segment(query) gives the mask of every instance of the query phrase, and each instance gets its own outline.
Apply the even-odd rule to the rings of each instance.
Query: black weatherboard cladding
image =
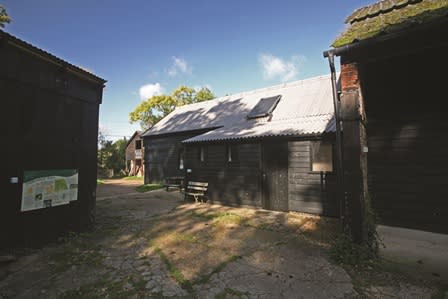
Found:
[[[78,231],[87,229],[94,224],[96,176],[96,159],[98,124],[98,110],[101,99],[104,81],[68,64],[61,66],[64,62],[40,50],[10,36],[0,31],[0,86],[2,105],[0,112],[0,138],[5,142],[0,148],[0,154],[4,159],[0,171],[0,196],[2,203],[0,210],[0,248],[18,245],[31,246],[42,244],[53,239],[62,233],[72,230]],[[76,170],[79,174],[78,200],[60,206],[21,212],[22,185],[25,171],[45,170],[64,169]]]
[[[247,116],[248,119],[263,117],[270,115],[273,112],[281,98],[281,95],[277,95],[272,97],[262,98],[249,113]]]
[[[369,192],[372,199],[372,204],[380,223],[390,225],[421,229],[441,233],[448,233],[448,197],[447,180],[448,158],[446,151],[448,144],[446,134],[448,127],[445,110],[441,108],[446,100],[446,76],[430,75],[446,69],[448,62],[440,58],[448,52],[446,44],[438,49],[429,49],[415,54],[398,56],[365,64],[361,68],[363,95],[366,101],[366,110],[369,121],[367,128],[368,144],[368,174]]]

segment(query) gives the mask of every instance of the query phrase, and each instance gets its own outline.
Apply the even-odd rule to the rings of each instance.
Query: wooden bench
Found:
[[[178,176],[174,177],[166,177],[165,180],[164,186],[168,192],[169,188],[174,188],[178,189],[182,191],[183,187],[183,185],[184,177]]]
[[[203,182],[189,181],[186,187],[186,189],[184,193],[185,195],[185,201],[188,195],[194,197],[196,203],[197,201],[198,203],[198,199],[201,199],[201,202],[204,202],[204,199],[206,199],[206,193],[208,188],[208,184],[207,182]]]

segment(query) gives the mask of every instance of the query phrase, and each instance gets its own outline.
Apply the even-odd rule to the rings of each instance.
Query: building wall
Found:
[[[261,173],[260,168],[261,148],[259,143],[244,143],[234,144],[233,149],[237,151],[237,161],[232,163],[227,162],[226,157],[226,143],[213,143],[204,145],[205,151],[205,162],[200,162],[199,157],[200,145],[188,145],[186,155],[186,167],[192,170],[191,174],[188,174],[187,179],[191,180],[204,181],[209,183],[209,200],[212,202],[218,202],[231,205],[246,205],[262,207],[261,190]]]
[[[338,205],[335,194],[336,186],[336,177],[335,172],[331,173],[321,173],[311,172],[310,141],[288,141],[289,156],[288,171],[289,209],[295,211],[306,212],[316,214],[331,216],[338,216]]]
[[[396,56],[360,66],[361,84],[366,103],[366,109],[368,120],[367,131],[369,151],[368,156],[368,178],[370,195],[380,223],[405,227],[421,229],[448,234],[448,197],[447,180],[448,158],[447,151],[448,141],[444,137],[448,129],[446,118],[446,110],[442,109],[446,101],[446,78],[440,74],[448,67],[446,60],[439,60],[448,50],[447,46],[423,51],[410,55]]]
[[[181,141],[196,135],[199,133],[188,133],[168,136],[145,138],[146,183],[163,182],[165,177],[180,176],[185,176],[186,180],[209,182],[208,199],[212,202],[217,202],[229,205],[247,205],[257,207],[269,207],[270,204],[263,203],[263,175],[263,164],[262,149],[263,143],[259,141],[252,142],[226,143],[181,144]],[[287,144],[288,166],[286,170],[287,176],[287,199],[289,206],[289,210],[298,211],[330,216],[338,216],[336,197],[335,199],[336,179],[334,173],[324,174],[311,172],[310,147],[310,141],[289,141],[284,138],[274,142],[282,142]],[[233,151],[237,151],[237,162],[228,163],[226,158],[227,146],[231,146]],[[179,152],[183,147],[184,153],[184,169],[179,171]],[[203,146],[205,161],[200,162],[200,150]],[[271,157],[263,157],[267,160]],[[192,172],[187,172],[188,168]]]
[[[102,84],[85,79],[56,65],[3,42],[0,46],[0,86],[2,97],[2,108],[0,114],[1,139],[7,142],[0,149],[0,154],[3,158],[0,187],[3,204],[0,210],[0,247],[16,244],[29,246],[45,242],[65,231],[86,229],[94,223],[96,179],[96,160],[98,125],[98,110],[102,94]],[[22,193],[23,173],[27,170],[47,170],[49,169],[77,169],[79,174],[78,189],[78,200],[61,206],[24,212],[20,212]],[[11,183],[11,177],[18,177],[18,183]]]
[[[179,169],[179,153],[183,148],[182,141],[197,135],[199,133],[182,133],[184,134],[179,134],[164,136],[144,137],[145,157],[145,184],[163,182],[165,177],[184,176],[186,172],[182,169]]]
[[[136,135],[129,143],[127,147],[126,148],[125,157],[126,155],[126,171],[130,174],[128,175],[144,176],[144,142],[142,137],[138,135]],[[140,150],[142,154],[140,158],[136,155],[136,142],[137,140],[141,140],[142,144],[142,146]],[[138,166],[136,160],[141,159],[141,163],[140,167]]]

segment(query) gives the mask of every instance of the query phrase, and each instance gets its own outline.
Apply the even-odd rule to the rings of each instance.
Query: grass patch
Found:
[[[131,276],[119,281],[111,281],[105,278],[92,283],[81,286],[79,289],[67,291],[61,295],[61,299],[74,299],[81,298],[94,299],[109,298],[114,299],[129,298],[136,294],[140,294],[144,293],[145,289],[145,283],[143,279]],[[127,287],[127,286],[131,285],[131,288]]]
[[[173,232],[173,238],[178,241],[194,242],[196,241],[196,237],[190,234],[182,233],[175,232],[174,234]]]
[[[100,252],[101,246],[93,244],[92,241],[86,240],[89,233],[83,234],[78,234],[71,232],[64,237],[59,239],[64,243],[51,249],[48,254],[50,261],[55,262],[52,265],[53,272],[58,273],[64,272],[74,266],[78,266],[87,265],[97,267],[101,266],[103,263],[103,256]]]
[[[248,221],[245,217],[232,213],[228,212],[208,213],[199,213],[195,211],[192,211],[192,216],[208,221],[212,221],[216,223],[225,224],[244,224]]]
[[[218,213],[215,219],[214,218],[214,222],[224,224],[235,224],[239,225],[244,224],[247,220],[247,219],[239,215],[233,213],[225,212],[223,213]]]
[[[101,185],[104,184],[104,181],[100,179],[97,179],[97,185]]]
[[[192,283],[193,285],[198,284],[202,284],[206,283],[210,280],[211,276],[222,271],[227,265],[229,263],[241,258],[241,256],[238,256],[232,255],[225,261],[221,263],[217,266],[209,273],[201,276]]]
[[[215,299],[224,299],[228,298],[228,295],[230,295],[230,298],[243,298],[244,294],[245,295],[247,294],[231,288],[225,288],[225,290],[215,296]]]
[[[195,211],[191,212],[191,215],[197,218],[208,221],[213,219],[216,218],[216,214],[212,213],[207,213],[209,214],[203,213],[199,213]]]
[[[181,287],[191,293],[194,291],[191,282],[185,278],[181,271],[174,266],[169,260],[159,247],[155,247],[155,254],[156,252],[167,267],[172,277],[178,282]]]
[[[144,193],[145,192],[146,192],[163,188],[163,185],[159,184],[147,184],[145,185],[137,186],[136,191]]]
[[[141,181],[145,178],[144,177],[132,176],[127,176],[122,179],[126,180],[130,180]]]

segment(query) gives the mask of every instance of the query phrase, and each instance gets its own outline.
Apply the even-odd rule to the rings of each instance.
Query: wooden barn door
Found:
[[[263,208],[280,211],[288,211],[288,147],[287,142],[280,142],[278,143],[272,142],[262,144],[262,188]]]

